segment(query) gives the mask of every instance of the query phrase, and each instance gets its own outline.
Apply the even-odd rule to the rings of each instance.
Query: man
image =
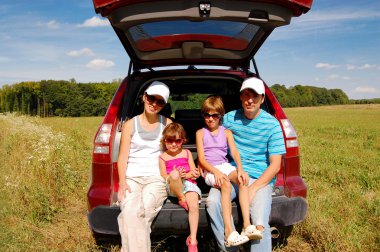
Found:
[[[271,211],[272,193],[275,177],[280,169],[282,155],[286,153],[282,130],[278,121],[272,116],[260,108],[265,98],[265,90],[264,83],[258,78],[253,77],[245,80],[242,84],[240,91],[240,97],[242,108],[228,113],[223,117],[223,124],[225,128],[232,131],[236,145],[240,153],[243,168],[248,174],[250,178],[249,185],[251,203],[250,206],[250,211],[252,222],[263,235],[262,240],[251,241],[251,252],[268,252],[272,250],[271,245],[271,239],[269,223],[269,216]],[[207,201],[207,210],[211,220],[211,225],[221,251],[227,251],[224,244],[224,231],[221,207],[220,190],[211,187]],[[234,200],[238,191],[234,187],[231,196]],[[239,248],[235,247],[228,251],[235,251]]]

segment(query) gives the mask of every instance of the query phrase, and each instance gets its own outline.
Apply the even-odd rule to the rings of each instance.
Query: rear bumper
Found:
[[[305,219],[307,211],[307,201],[303,198],[299,197],[289,198],[285,196],[274,196],[272,203],[272,207],[269,224],[279,226],[289,226],[300,222]],[[152,232],[158,232],[161,234],[184,234],[188,233],[188,217],[187,212],[169,200],[168,199],[159,214],[153,223],[152,228]],[[117,217],[120,212],[120,208],[117,206],[97,206],[89,212],[88,217],[89,224],[92,232],[99,234],[118,235],[119,231],[117,221]],[[206,211],[205,198],[203,198],[200,207],[199,228],[199,232],[210,232],[209,223],[209,219]],[[239,212],[236,203],[233,203],[232,213],[234,218],[235,225],[239,227]]]
[[[288,226],[296,224],[301,222],[305,219],[307,212],[308,205],[306,199],[301,197],[295,197],[289,198],[285,196],[277,196],[273,198],[272,205],[269,223],[271,225],[284,226]]]

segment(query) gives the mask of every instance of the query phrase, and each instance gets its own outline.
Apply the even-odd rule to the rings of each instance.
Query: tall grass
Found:
[[[95,244],[88,227],[87,218],[86,194],[91,161],[92,139],[102,118],[40,118],[9,115],[0,115],[0,182],[1,186],[0,209],[0,250],[5,251],[102,251]],[[307,219],[301,224],[296,225],[287,245],[276,250],[281,252],[300,251],[378,251],[379,238],[380,186],[380,105],[361,105],[357,106],[343,106],[285,109],[286,113],[297,129],[301,150],[301,166],[302,174],[309,187],[308,194],[309,209]]]
[[[8,115],[0,115],[0,134],[1,144],[0,151],[1,161],[0,182],[3,186],[1,190],[0,229],[0,242],[2,251],[86,251],[95,249],[86,222],[86,193],[91,156],[91,141],[101,118],[83,118],[79,119],[69,118],[56,118],[42,119],[22,116]]]
[[[380,237],[380,189],[380,105],[364,105],[360,106],[341,106],[286,109],[286,113],[297,129],[301,148],[301,166],[302,174],[308,185],[308,198],[309,206],[307,219],[301,225],[297,225],[294,231],[296,235],[311,245],[313,251],[379,251]]]

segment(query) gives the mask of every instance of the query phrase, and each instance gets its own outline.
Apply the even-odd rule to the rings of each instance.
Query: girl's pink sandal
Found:
[[[189,235],[186,240],[186,244],[188,247],[188,252],[198,252],[197,243],[195,244],[191,244],[190,237]]]

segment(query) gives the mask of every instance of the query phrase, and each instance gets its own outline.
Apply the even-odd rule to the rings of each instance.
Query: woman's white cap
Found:
[[[149,95],[158,95],[162,97],[164,99],[165,103],[167,103],[170,93],[170,91],[167,85],[163,83],[158,81],[153,81],[147,89],[146,92]]]
[[[257,94],[261,95],[265,95],[265,87],[263,81],[255,77],[251,77],[244,80],[241,87],[240,92],[248,88],[254,90]]]

